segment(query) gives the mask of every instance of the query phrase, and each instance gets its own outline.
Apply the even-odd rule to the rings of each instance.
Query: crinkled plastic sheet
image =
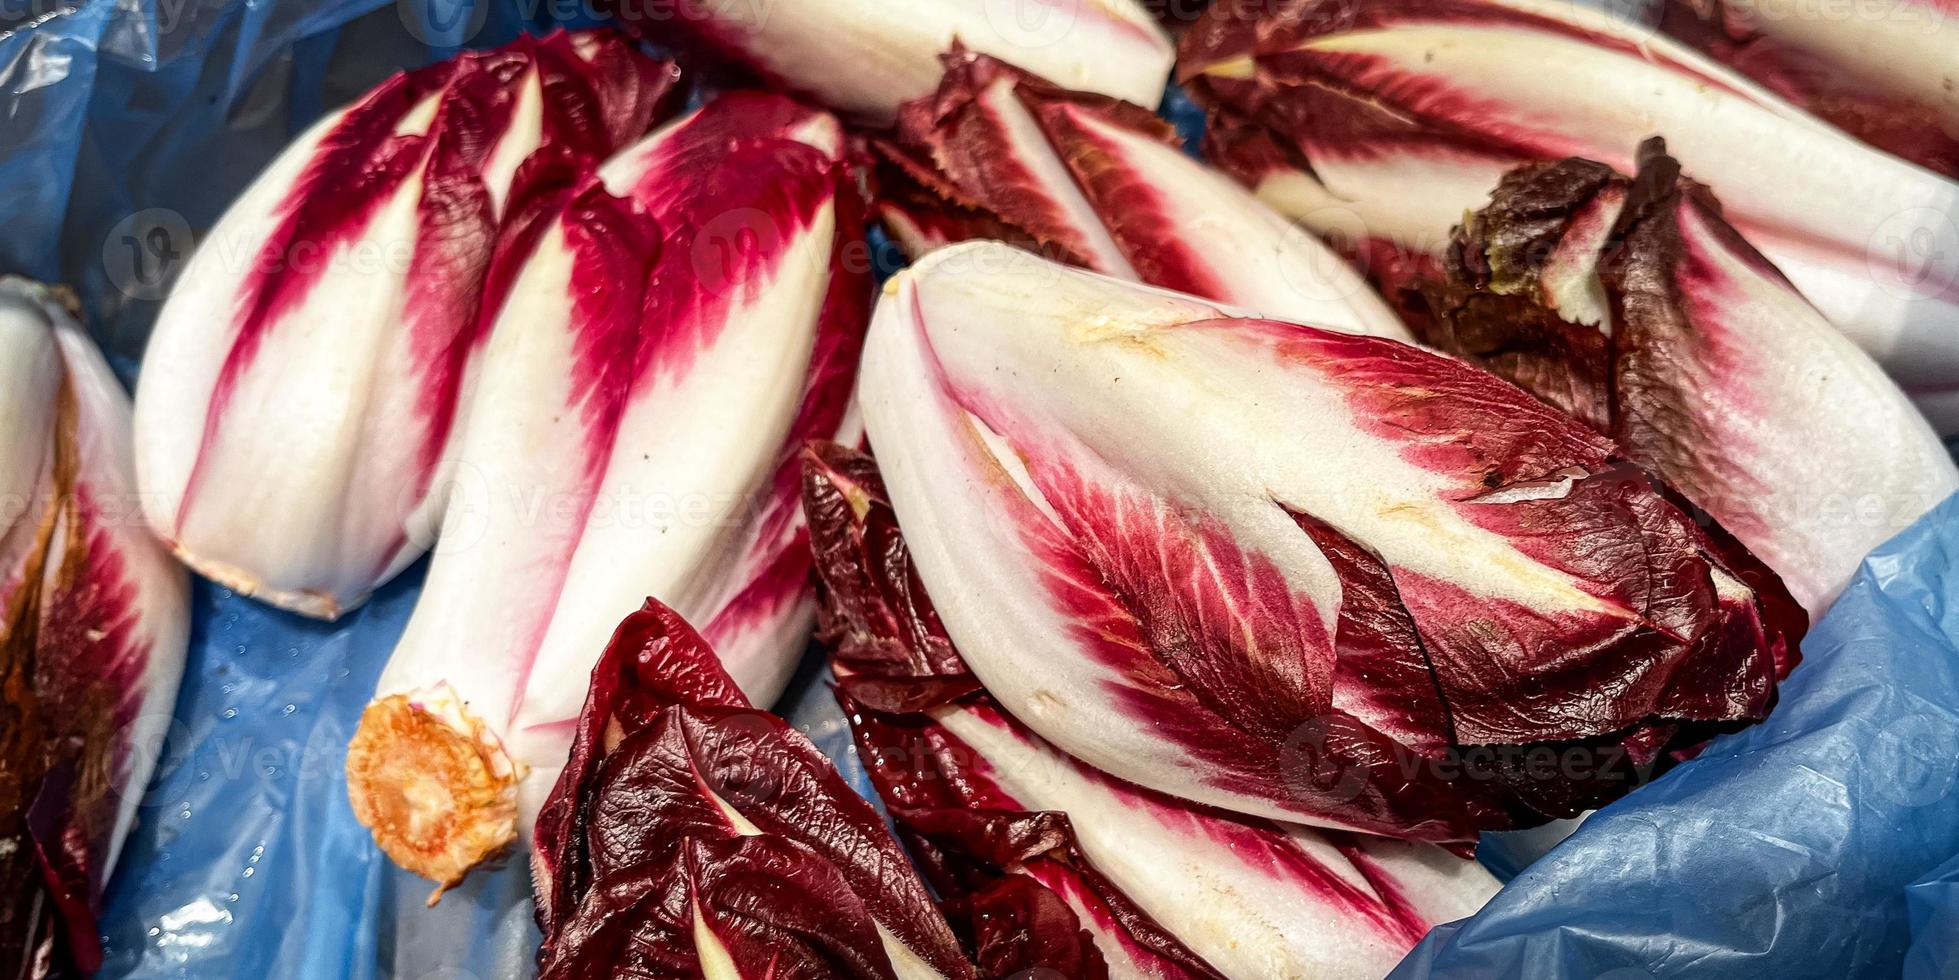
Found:
[[[1720,741],[1704,756],[1600,814],[1508,886],[1479,917],[1438,929],[1395,977],[1661,978],[1754,976],[1951,978],[1959,974],[1959,656],[1949,561],[1959,549],[1959,503],[1950,502],[1886,548],[1816,632],[1771,724]],[[526,974],[535,939],[522,860],[470,881],[433,910],[422,908],[429,884],[390,867],[352,818],[344,794],[343,747],[414,601],[421,572],[415,568],[350,617],[332,626],[290,617],[199,582],[190,666],[166,752],[108,898],[105,977],[239,977],[476,980]],[[527,13],[569,6],[514,0],[474,7],[469,0],[98,0],[75,6],[0,15],[0,268],[80,286],[97,336],[129,379],[170,274],[231,199],[301,126],[396,70],[442,57],[453,43],[492,44],[548,23]],[[780,708],[865,785],[813,657]],[[1508,876],[1546,846],[1544,834],[1486,841],[1485,860]],[[1200,113],[1173,91],[1164,108],[1194,142]]]
[[[1951,980],[1959,975],[1959,855],[1905,890],[1912,945],[1906,956],[1903,973],[1906,980]]]

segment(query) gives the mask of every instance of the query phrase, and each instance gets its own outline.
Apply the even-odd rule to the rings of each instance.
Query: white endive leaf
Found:
[[[917,0],[902,4],[868,0],[714,0],[688,4],[638,28],[660,41],[686,43],[742,63],[782,87],[805,94],[837,110],[876,123],[888,123],[903,102],[928,94],[941,78],[940,56],[957,45],[989,55],[1073,88],[1154,106],[1162,95],[1174,54],[1171,41],[1138,0]],[[633,3],[620,3],[621,21],[633,27]]]

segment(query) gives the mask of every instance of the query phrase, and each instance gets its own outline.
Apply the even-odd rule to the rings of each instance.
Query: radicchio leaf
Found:
[[[545,935],[538,962],[545,978],[635,975],[781,977],[969,978],[976,974],[877,812],[855,794],[811,743],[779,718],[750,707],[707,644],[674,611],[652,600],[622,624],[596,668],[566,766],[537,820],[533,856],[539,921]]]
[[[0,281],[0,475],[0,689],[0,875],[0,976],[31,978],[90,975],[101,966],[97,913],[124,839],[133,824],[169,721],[189,639],[189,584],[183,570],[136,517],[129,399],[76,318],[72,294],[9,278]]]
[[[1843,332],[1883,364],[1939,426],[1959,426],[1959,208],[1959,183],[1854,141],[1739,73],[1655,32],[1583,5],[1536,0],[1383,0],[1361,4],[1332,0],[1220,0],[1181,39],[1179,74],[1194,98],[1211,111],[1207,152],[1278,210],[1323,234],[1355,233],[1348,248],[1399,302],[1423,266],[1441,259],[1464,212],[1482,206],[1507,171],[1576,156],[1631,173],[1640,141],[1657,134],[1727,205],[1727,218]],[[1936,84],[1937,72],[1902,70],[1916,84]],[[1905,64],[1921,64],[1940,55],[1902,54]],[[1854,33],[1824,43],[1852,45]],[[1801,28],[1796,15],[1776,25]]]
[[[1798,4],[1772,11],[1754,4],[1715,0],[1668,0],[1660,5],[1659,28],[1672,37],[1708,55],[1868,143],[1950,177],[1959,178],[1959,58],[1959,20],[1945,0],[1901,0],[1880,10],[1842,16],[1813,5]]]
[[[1626,768],[1694,746],[1714,727],[1760,720],[1772,704],[1778,665],[1791,662],[1802,624],[1775,617],[1721,544],[1604,439],[1483,370],[1399,343],[1221,314],[1208,304],[1067,269],[999,245],[969,244],[936,252],[897,280],[875,314],[860,401],[917,574],[966,664],[1008,713],[1058,749],[1112,775],[1167,794],[1250,815],[1444,843],[1616,797],[1647,773]],[[1531,776],[1520,765],[1535,749],[1592,759]]]
[[[952,241],[994,239],[1032,247],[1057,260],[1215,300],[1261,314],[1352,332],[1406,339],[1406,329],[1359,275],[1319,240],[1292,225],[1221,174],[1186,156],[1169,125],[1142,106],[1095,94],[1066,89],[990,58],[956,48],[945,56],[946,75],[936,94],[905,104],[893,135],[871,141],[879,216],[914,256]]]
[[[1068,977],[1379,976],[1434,923],[1470,914],[1496,886],[1476,865],[1431,846],[1371,842],[1224,813],[1122,783],[1065,757],[1002,713],[990,695],[975,688],[929,605],[912,598],[918,585],[875,464],[866,455],[833,445],[812,445],[807,454],[805,496],[824,585],[823,634],[841,681],[841,698],[874,782],[909,846],[992,976],[1023,969],[1057,970]]]
[[[762,81],[771,89],[792,92],[868,123],[887,126],[902,103],[929,93],[940,76],[939,54],[961,44],[1037,73],[1070,81],[1080,88],[1151,105],[1160,97],[1172,61],[1172,44],[1139,0],[1028,0],[1013,8],[972,0],[915,0],[899,5],[877,0],[775,0],[761,5],[720,0],[682,0],[650,9],[627,0],[609,0],[603,5],[619,24],[683,55],[738,68],[737,79]]]
[[[1612,437],[1634,461],[1658,474],[1787,582],[1795,598],[1814,615],[1825,610],[1870,550],[1959,488],[1959,473],[1934,432],[1875,363],[1839,334],[1727,220],[1711,190],[1688,178],[1657,139],[1644,148],[1637,176],[1627,178],[1598,163],[1575,159],[1523,168],[1506,177],[1490,204],[1459,230],[1446,280],[1431,291],[1436,313],[1431,341],[1485,365]],[[1752,559],[1730,561],[1766,597],[1777,596],[1745,571]]]
[[[416,609],[350,748],[348,767],[354,810],[396,861],[447,886],[527,828],[564,759],[591,661],[618,617],[652,594],[698,622],[735,679],[756,703],[772,702],[789,680],[813,617],[795,452],[807,438],[854,438],[848,407],[871,291],[868,270],[848,251],[863,222],[836,119],[779,95],[739,92],[725,94],[593,170],[542,164],[526,184],[525,225],[509,229],[493,269],[502,290],[475,403],[456,449],[460,478],[444,515],[445,550],[433,562]]]

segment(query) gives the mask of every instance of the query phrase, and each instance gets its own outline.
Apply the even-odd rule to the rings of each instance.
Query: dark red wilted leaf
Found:
[[[803,506],[812,527],[811,545],[820,581],[827,585],[830,598],[821,606],[819,637],[835,654],[873,676],[963,675],[966,669],[946,637],[930,599],[912,566],[875,462],[866,454],[834,443],[816,440],[803,451]],[[906,670],[877,669],[883,663],[906,666]]]
[[[790,839],[763,837],[680,838],[671,861],[627,870],[600,880],[593,896],[564,927],[558,947],[563,953],[542,964],[543,980],[599,980],[616,977],[703,977],[698,954],[697,917],[743,975],[807,980],[895,979],[868,911],[834,866],[812,851]]]
[[[935,94],[904,105],[893,137],[874,144],[887,165],[880,168],[879,196],[900,202],[901,209],[932,223],[961,229],[965,238],[993,230],[993,237],[1034,243],[1060,260],[1110,273],[1123,271],[1109,266],[1113,258],[1090,239],[1102,232],[1094,216],[1070,210],[1063,198],[1075,187],[1057,187],[1017,147],[1024,139],[1046,140],[1040,131],[1029,133],[1006,113],[1037,112],[1041,106],[1075,105],[1113,124],[1169,142],[1175,140],[1171,127],[1146,109],[1110,98],[1062,89],[993,58],[956,48],[945,55],[946,74]]]
[[[991,977],[1057,976],[1075,980],[1106,980],[1110,975],[1108,965],[1092,936],[1079,927],[1076,913],[1059,895],[1028,875],[1010,874],[995,879],[987,885],[956,900],[959,912],[972,926],[977,947],[976,962]]]
[[[1591,242],[1568,242],[1567,232],[1577,215],[1610,199],[1604,206],[1616,210],[1624,186],[1610,167],[1583,160],[1525,167],[1507,174],[1488,208],[1472,216],[1452,245],[1442,274],[1424,284],[1432,316],[1422,318],[1424,342],[1472,360],[1593,427],[1606,432],[1610,397],[1609,334],[1604,325],[1574,324],[1544,306],[1544,268],[1547,262],[1576,259],[1588,272],[1595,258],[1583,255],[1566,258],[1568,251],[1583,251]]]
[[[1653,140],[1642,148],[1640,172],[1630,179],[1597,162],[1574,159],[1520,169],[1507,176],[1489,205],[1459,228],[1445,275],[1427,291],[1435,312],[1433,341],[1493,370],[1615,440],[1631,460],[1664,478],[1676,503],[1703,514],[1700,545],[1758,594],[1781,676],[1788,673],[1805,619],[1791,588],[1808,604],[1828,598],[1828,579],[1843,577],[1874,541],[1847,541],[1837,557],[1808,544],[1813,515],[1798,513],[1766,519],[1769,498],[1778,491],[1827,496],[1830,460],[1818,460],[1810,472],[1781,468],[1780,476],[1805,480],[1801,487],[1769,487],[1757,476],[1764,451],[1788,452],[1774,439],[1809,441],[1798,453],[1907,437],[1883,413],[1913,414],[1846,343],[1820,349],[1804,334],[1815,329],[1826,346],[1836,337],[1774,266],[1724,221],[1720,204]],[[1838,384],[1867,398],[1866,404],[1836,404],[1827,418],[1805,418],[1785,405],[1765,406],[1758,388],[1802,371],[1750,339],[1753,322],[1778,318],[1792,348],[1809,358],[1840,357]],[[1850,479],[1938,483],[1942,453],[1922,472],[1903,454],[1877,450],[1891,461]],[[1583,279],[1598,300],[1573,299],[1573,284]],[[1772,555],[1792,576],[1787,586],[1765,563]],[[1735,269],[1760,284],[1754,290],[1734,280]],[[1874,387],[1852,388],[1859,374],[1873,375]],[[1598,325],[1571,322],[1580,315],[1604,317]],[[1887,430],[1860,438],[1857,426]],[[1752,541],[1759,558],[1737,540]]]
[[[948,977],[969,977],[972,971],[921,883],[873,809],[854,793],[809,741],[778,718],[750,707],[699,635],[670,610],[652,601],[622,624],[596,670],[568,764],[538,819],[534,862],[544,943],[539,955],[545,976],[595,976],[629,968],[647,943],[683,944],[657,953],[678,963],[692,963],[691,901],[740,964],[786,942],[776,976],[889,976],[890,966],[876,933],[878,924]]]

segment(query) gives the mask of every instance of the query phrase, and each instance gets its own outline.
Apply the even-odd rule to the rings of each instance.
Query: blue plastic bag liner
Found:
[[[1906,980],[1952,980],[1959,977],[1959,855],[1905,890],[1913,944],[1906,957],[1903,974]]]
[[[1884,550],[1806,645],[1806,658],[1769,725],[1719,742],[1704,756],[1604,812],[1519,877],[1478,918],[1438,929],[1397,977],[1898,976],[1953,978],[1959,933],[1959,750],[1959,680],[1944,576],[1959,536],[1951,502]],[[155,780],[112,885],[104,918],[105,977],[240,977],[461,980],[527,975],[536,940],[523,855],[423,907],[431,884],[391,867],[353,818],[344,793],[344,746],[414,603],[422,570],[415,568],[335,625],[294,618],[199,582],[188,673]],[[305,125],[396,71],[552,25],[551,14],[580,19],[580,4],[508,0],[73,0],[68,7],[0,8],[0,252],[0,269],[76,284],[111,360],[131,380],[150,324],[176,270],[240,189]],[[868,792],[815,656],[779,707]],[[1542,850],[1547,834],[1488,840],[1485,860],[1507,876]],[[1194,144],[1202,114],[1174,90],[1163,109]]]
[[[1527,977],[1537,980],[1662,980],[1666,978],[1896,978],[1910,961],[1916,977],[1950,978],[1959,960],[1959,726],[1959,498],[1953,498],[1872,555],[1850,588],[1803,642],[1804,660],[1782,687],[1782,700],[1765,724],[1716,740],[1700,757],[1592,816],[1569,838],[1516,877],[1476,917],[1438,927],[1393,975],[1393,979]]]

